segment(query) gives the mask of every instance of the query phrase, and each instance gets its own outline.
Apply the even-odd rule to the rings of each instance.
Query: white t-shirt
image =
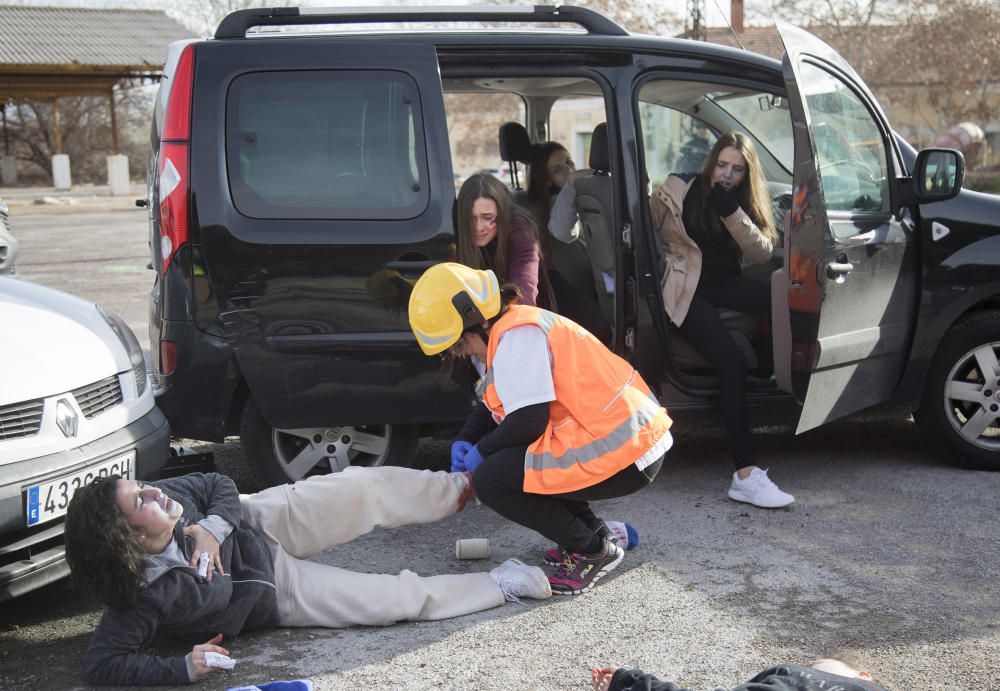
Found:
[[[517,410],[534,404],[550,402],[556,399],[552,371],[552,357],[545,334],[538,326],[528,324],[511,328],[501,336],[493,360],[494,386],[506,414],[511,414]],[[473,357],[474,363],[482,376],[484,372],[484,364]]]

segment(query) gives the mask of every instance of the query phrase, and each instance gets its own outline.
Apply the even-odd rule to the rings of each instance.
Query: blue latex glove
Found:
[[[464,458],[464,463],[466,471],[470,473],[474,473],[477,467],[485,460],[475,445],[474,444],[471,449],[467,453]]]
[[[466,458],[470,451],[475,448],[473,444],[469,442],[461,440],[455,440],[451,446],[451,472],[463,472],[468,470],[466,464]]]

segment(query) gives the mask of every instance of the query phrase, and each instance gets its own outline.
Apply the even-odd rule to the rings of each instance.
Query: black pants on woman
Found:
[[[556,495],[527,493],[523,490],[525,446],[503,448],[488,456],[473,474],[473,486],[477,496],[482,502],[507,519],[537,532],[571,552],[592,553],[601,549],[601,540],[596,536],[592,527],[595,516],[587,502],[625,496],[635,492],[651,483],[661,467],[662,457],[642,471],[633,464],[600,483],[577,491]]]
[[[717,308],[728,308],[745,312],[769,314],[771,306],[769,281],[737,275],[714,285],[700,282],[685,319],[679,328],[681,335],[716,368],[720,381],[720,409],[731,447],[734,466],[737,470],[755,464],[746,401],[747,364],[743,352],[733,340],[718,313]]]

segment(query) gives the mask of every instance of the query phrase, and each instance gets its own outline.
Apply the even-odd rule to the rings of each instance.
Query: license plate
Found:
[[[62,516],[66,513],[68,505],[74,493],[97,478],[116,474],[132,480],[135,455],[134,451],[127,454],[81,470],[76,473],[45,483],[29,487],[26,491],[26,525],[31,526],[46,522]]]

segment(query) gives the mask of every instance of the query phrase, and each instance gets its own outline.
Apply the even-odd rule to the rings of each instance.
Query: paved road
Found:
[[[1000,510],[1000,475],[951,469],[922,448],[910,421],[841,422],[796,438],[784,429],[759,434],[759,455],[779,483],[799,499],[791,509],[767,512],[726,500],[728,462],[725,441],[715,429],[675,429],[677,443],[655,484],[633,497],[599,504],[602,515],[635,523],[643,542],[590,596],[542,603],[514,604],[455,620],[350,630],[283,630],[244,635],[228,642],[237,670],[207,678],[204,688],[223,688],[264,680],[308,676],[319,689],[368,688],[586,688],[589,663],[639,665],[697,689],[734,684],[776,660],[802,661],[837,649],[851,651],[896,689],[1000,689],[1000,551],[995,523]],[[145,271],[145,232],[141,212],[79,213],[73,221],[45,216],[17,218],[16,228],[26,252],[21,267],[25,278],[52,282],[106,303],[135,325],[140,336],[151,273]],[[394,572],[407,568],[426,574],[485,569],[510,556],[536,562],[547,545],[540,537],[504,521],[483,506],[432,525],[378,532],[320,555],[320,561],[358,570]],[[79,663],[99,610],[59,583],[0,608],[0,689],[79,687]],[[453,544],[458,537],[489,537],[495,549],[495,562],[462,562],[454,559]],[[235,475],[242,491],[253,491],[236,444],[214,445],[219,470]],[[424,440],[414,462],[419,467],[441,467],[448,444]],[[157,644],[161,652],[182,653],[186,647],[166,639]]]

